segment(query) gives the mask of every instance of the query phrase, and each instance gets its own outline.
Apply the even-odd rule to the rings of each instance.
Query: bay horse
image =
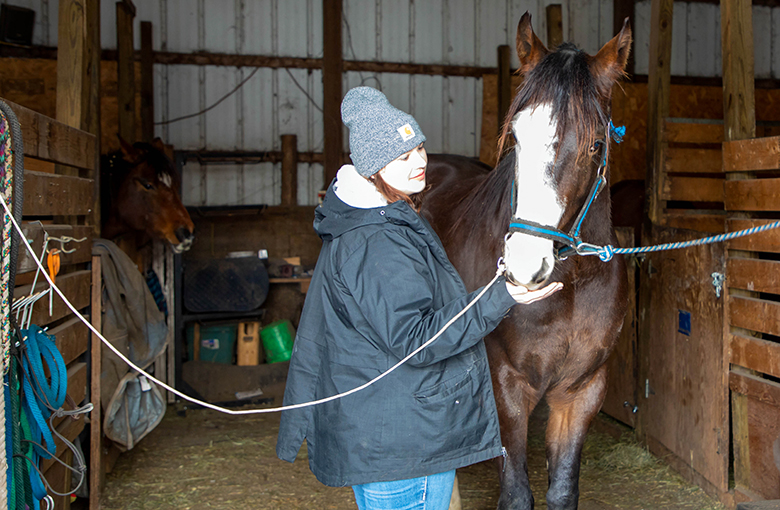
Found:
[[[131,145],[120,138],[121,150],[103,157],[101,164],[101,202],[108,213],[101,232],[103,238],[114,239],[124,234],[139,234],[149,239],[166,241],[176,253],[182,253],[192,247],[194,225],[188,212],[182,203],[178,192],[180,179],[173,163],[164,151],[164,145],[158,137],[150,143],[139,142]]]
[[[499,155],[511,136],[516,140],[514,147],[495,169],[458,156],[430,156],[426,178],[430,185],[422,200],[421,212],[439,235],[449,257],[471,292],[492,278],[498,257],[503,257],[507,279],[534,290],[551,281],[563,282],[563,289],[545,300],[515,307],[486,340],[505,456],[498,459],[501,488],[498,509],[532,509],[534,503],[527,472],[527,433],[529,416],[544,396],[549,409],[546,436],[549,487],[546,496],[548,509],[577,509],[580,457],[588,426],[601,407],[606,391],[606,361],[616,342],[627,308],[627,282],[625,262],[619,257],[603,263],[598,257],[572,255],[560,241],[567,237],[598,245],[617,245],[611,221],[606,166],[609,144],[611,87],[624,72],[632,37],[627,18],[621,32],[592,57],[567,42],[550,52],[533,32],[528,12],[519,21],[516,43],[524,80],[508,112],[499,142]]]

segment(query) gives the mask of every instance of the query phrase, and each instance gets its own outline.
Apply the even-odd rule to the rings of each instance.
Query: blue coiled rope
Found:
[[[64,404],[67,388],[67,373],[65,363],[52,337],[48,336],[40,327],[33,325],[29,329],[21,330],[23,354],[22,358],[23,378],[23,405],[30,419],[31,436],[29,440],[33,446],[32,463],[37,466],[40,457],[50,458],[56,454],[56,447],[52,433],[46,420],[51,416],[52,411],[61,408]],[[47,489],[37,472],[31,470],[30,475],[34,499],[40,502],[47,494]],[[44,361],[51,376],[47,379],[44,369]]]

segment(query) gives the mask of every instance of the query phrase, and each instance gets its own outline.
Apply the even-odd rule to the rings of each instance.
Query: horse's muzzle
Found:
[[[184,227],[179,227],[174,233],[176,237],[180,244],[175,245],[171,245],[175,253],[181,253],[190,249],[194,241],[194,236],[193,232],[188,229]]]

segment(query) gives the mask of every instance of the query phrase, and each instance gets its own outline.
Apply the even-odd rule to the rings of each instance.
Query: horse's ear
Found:
[[[629,23],[629,19],[625,18],[623,26],[619,34],[604,45],[595,56],[591,58],[590,63],[591,72],[595,80],[600,93],[604,95],[608,95],[614,82],[623,75],[628,58],[632,41],[632,33]]]
[[[531,17],[530,13],[526,11],[521,18],[518,25],[516,40],[516,46],[517,52],[521,65],[521,70],[522,74],[526,74],[536,66],[549,52],[549,51],[535,34],[531,24]]]
[[[153,147],[159,151],[164,153],[166,148],[164,142],[159,137],[155,137],[152,141],[151,143],[152,147]]]
[[[136,163],[140,159],[141,155],[139,150],[125,140],[119,135],[117,135],[119,140],[122,153],[125,160],[132,163]]]

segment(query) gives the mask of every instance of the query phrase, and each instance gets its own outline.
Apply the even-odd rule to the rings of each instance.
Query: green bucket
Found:
[[[290,360],[295,332],[293,327],[289,320],[280,320],[263,327],[260,332],[260,335],[266,356],[266,363],[272,363],[281,362]]]

